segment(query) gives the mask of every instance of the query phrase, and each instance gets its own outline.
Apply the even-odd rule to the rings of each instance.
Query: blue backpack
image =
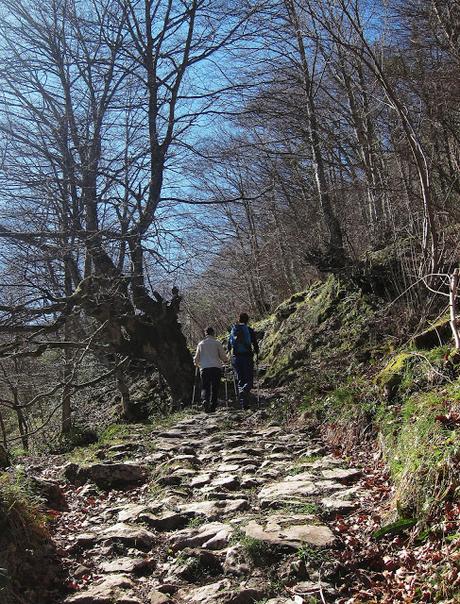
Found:
[[[233,326],[231,330],[229,341],[234,354],[252,354],[252,347],[251,336],[247,325],[238,323]]]

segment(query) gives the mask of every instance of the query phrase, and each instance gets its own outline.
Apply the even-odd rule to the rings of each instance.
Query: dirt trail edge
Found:
[[[153,430],[146,435],[146,428],[134,426],[126,442],[96,450],[94,463],[71,463],[53,470],[54,477],[66,475],[65,492],[69,510],[57,516],[54,532],[69,578],[66,592],[59,601],[68,604],[238,604],[261,602],[268,604],[295,604],[336,601],[340,578],[334,554],[338,542],[327,521],[356,508],[362,493],[358,482],[361,471],[346,466],[344,461],[327,454],[321,445],[300,428],[287,432],[279,425],[259,426],[255,414],[223,410],[211,415],[199,414],[187,416],[168,429]]]

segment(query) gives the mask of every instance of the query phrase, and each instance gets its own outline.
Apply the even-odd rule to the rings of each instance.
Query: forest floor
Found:
[[[186,413],[168,426],[155,429],[145,425],[127,425],[114,432],[112,440],[75,453],[71,462],[57,456],[42,463],[42,477],[58,480],[67,501],[67,511],[55,512],[52,530],[66,574],[65,586],[55,602],[70,604],[246,604],[289,604],[434,601],[426,588],[416,553],[426,547],[439,554],[439,547],[429,544],[409,545],[407,537],[391,534],[378,541],[372,535],[381,525],[391,491],[377,452],[368,451],[350,460],[328,449],[299,423],[288,426],[271,422],[264,410],[252,412],[220,409],[214,414]]]

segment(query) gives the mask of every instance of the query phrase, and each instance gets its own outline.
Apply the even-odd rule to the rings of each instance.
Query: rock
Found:
[[[89,589],[68,597],[63,601],[67,604],[113,604],[113,602],[121,603],[127,600],[122,598],[128,596],[121,591],[129,589],[134,587],[134,583],[130,578],[125,575],[111,575],[98,585],[91,586]],[[131,600],[134,604],[135,600]]]
[[[317,487],[311,480],[303,481],[294,480],[290,481],[285,481],[274,483],[265,487],[259,492],[258,497],[261,506],[266,507],[273,505],[281,505],[285,503],[292,503],[293,501],[304,500],[309,497],[318,493],[319,491]]]
[[[219,465],[217,469],[218,472],[225,473],[230,473],[238,471],[241,467],[237,464],[228,464],[222,463],[224,464]]]
[[[213,480],[211,484],[216,487],[230,490],[234,490],[239,488],[239,481],[237,477],[230,475],[226,476],[225,475]]]
[[[182,478],[189,478],[195,476],[197,472],[196,470],[187,468],[179,468],[173,472],[172,476],[176,476]]]
[[[163,451],[154,453],[148,455],[143,458],[144,463],[157,464],[166,461],[170,458],[170,456],[167,451]]]
[[[353,482],[359,478],[362,474],[361,471],[353,468],[347,469],[339,468],[335,468],[337,469],[322,470],[322,474],[326,479],[340,482],[346,484]]]
[[[68,511],[68,505],[64,494],[58,482],[36,477],[31,477],[30,480],[31,487],[34,493],[38,495],[45,500],[47,506],[53,510],[62,511]]]
[[[73,573],[74,578],[80,578],[86,575],[88,575],[92,572],[90,568],[87,566],[80,564]]]
[[[150,550],[157,540],[156,536],[146,529],[123,523],[117,523],[98,534],[97,540],[100,541],[105,540],[121,542],[122,543],[129,547],[135,547],[142,550]]]
[[[113,573],[142,574],[146,573],[154,568],[155,564],[154,560],[143,558],[136,558],[122,557],[124,558],[119,558],[112,561],[103,562],[100,566],[101,570],[105,573]]]
[[[166,513],[161,516],[157,516],[147,512],[141,512],[138,517],[139,521],[147,524],[151,527],[158,531],[170,531],[184,528],[189,522],[193,515],[185,513],[176,513],[172,512]]]
[[[84,533],[78,534],[75,538],[75,546],[78,548],[92,547],[94,545],[98,542],[99,538],[97,534],[93,532]]]
[[[228,544],[233,533],[233,529],[227,526],[217,533],[207,541],[203,543],[203,547],[207,549],[215,550],[219,550],[225,548]]]
[[[211,475],[209,474],[201,474],[191,479],[190,486],[196,488],[200,488],[210,483],[211,481]]]
[[[190,512],[196,515],[203,515],[209,520],[213,520],[219,517],[246,510],[249,506],[247,499],[233,499],[235,500],[217,501],[204,501],[181,505],[180,510],[184,512]]]
[[[274,515],[266,522],[264,526],[255,521],[250,521],[247,525],[242,527],[243,532],[249,537],[271,544],[291,548],[296,550],[301,546],[305,544],[321,547],[328,546],[332,544],[334,540],[334,536],[331,530],[327,527],[322,525],[306,524],[300,524],[301,515],[288,516]]]
[[[245,561],[244,551],[242,545],[235,545],[237,546],[230,547],[227,551],[225,560],[223,564],[223,569],[225,574],[229,574],[238,576],[245,575],[249,573],[249,568]]]
[[[210,584],[190,590],[186,588],[179,591],[178,594],[178,598],[189,604],[217,604],[222,602],[223,593],[231,587],[231,583],[228,579],[224,579],[211,584]]]
[[[140,515],[147,513],[155,513],[162,510],[163,506],[160,504],[153,505],[135,504],[129,504],[122,509],[118,513],[118,522],[134,522],[138,520]]]
[[[221,600],[222,604],[254,604],[261,601],[263,597],[265,592],[259,589],[255,588],[250,588],[244,587],[239,589],[239,591],[234,591],[234,592],[225,594]]]
[[[321,505],[324,511],[331,513],[348,513],[352,511],[357,508],[358,502],[332,497],[326,497],[321,500]]]
[[[339,458],[334,457],[329,455],[316,460],[311,466],[314,469],[318,469],[322,470],[328,467],[335,467],[339,465],[343,464],[343,460]]]
[[[130,462],[122,463],[100,463],[84,466],[78,464],[72,463],[67,464],[64,469],[64,473],[67,479],[72,483],[77,485],[81,485],[88,481],[92,482],[102,489],[107,490],[118,488],[122,489],[129,486],[144,484],[147,481],[149,472],[147,467],[142,465]]]
[[[250,476],[243,476],[240,483],[240,487],[243,489],[251,489],[260,486],[261,482],[262,481],[258,479]]]
[[[177,486],[181,484],[182,480],[181,476],[177,476],[169,475],[170,476],[165,476],[157,478],[155,482],[160,486]]]
[[[154,590],[149,593],[148,600],[149,604],[172,604],[173,600],[168,596],[159,591],[155,590]]]
[[[296,595],[301,596],[307,600],[307,601],[313,597],[318,596],[320,584],[318,582],[310,581],[306,581],[295,584],[291,589]],[[328,584],[321,582],[321,590],[325,596],[334,597],[336,593],[333,587]]]
[[[184,437],[184,433],[182,431],[174,430],[170,430],[172,431],[159,432],[158,437],[166,439],[181,439]]]
[[[81,487],[78,491],[78,496],[82,498],[92,497],[96,497],[99,493],[99,492],[96,486],[91,484],[86,484],[85,486]]]
[[[186,581],[195,583],[201,580],[204,575],[216,576],[222,573],[223,569],[219,559],[216,555],[211,552],[204,550],[184,550],[183,555],[187,557],[184,562],[183,562],[173,570],[173,577],[177,577]]]
[[[233,532],[233,528],[231,526],[218,522],[205,524],[196,529],[190,529],[182,531],[174,535],[171,539],[171,546],[174,552],[188,547],[192,547],[204,546],[205,543],[212,542],[217,537],[217,541],[226,543]]]
[[[290,482],[307,481],[314,481],[315,479],[314,475],[308,472],[304,472],[294,475],[287,476],[284,480]]]

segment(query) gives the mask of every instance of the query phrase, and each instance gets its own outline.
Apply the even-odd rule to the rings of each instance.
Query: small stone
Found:
[[[259,589],[255,588],[242,587],[239,590],[232,593],[225,594],[225,595],[222,599],[222,604],[253,604],[256,602],[260,602],[263,597],[265,592]]]
[[[327,512],[336,513],[348,513],[352,511],[357,507],[358,503],[353,501],[330,497],[325,498],[321,499],[321,505],[323,509]]]
[[[188,529],[174,535],[171,540],[171,546],[174,552],[189,547],[195,547],[204,546],[204,544],[213,540],[217,535],[219,539],[224,539],[227,534],[227,540],[234,530],[228,525],[218,522],[205,524],[197,529]]]
[[[58,482],[41,478],[34,477],[30,477],[30,482],[33,492],[35,493],[45,500],[47,506],[53,510],[62,511],[68,511],[69,508],[64,494]]]
[[[210,584],[190,590],[186,588],[178,592],[178,598],[189,604],[215,604],[221,601],[222,594],[231,587],[231,583],[228,579],[224,579],[211,584]]]
[[[184,528],[189,522],[192,515],[183,513],[176,513],[172,512],[164,514],[161,516],[156,516],[150,513],[142,512],[138,517],[139,521],[147,524],[151,527],[158,531],[170,531]]]
[[[237,546],[230,547],[227,551],[225,560],[223,564],[223,569],[225,574],[230,574],[238,576],[245,575],[249,573],[249,568],[245,561],[244,551],[241,545],[235,545]]]
[[[240,466],[237,464],[227,464],[223,463],[217,467],[218,472],[227,473],[235,472],[239,470]]]
[[[83,565],[79,565],[76,569],[73,574],[75,578],[80,578],[91,573],[91,569],[87,566]]]
[[[148,596],[149,600],[149,604],[172,604],[173,600],[168,596],[157,590],[152,590]]]
[[[237,476],[228,475],[230,476],[222,476],[212,481],[213,486],[221,488],[231,490],[236,490],[239,486],[239,482]]]
[[[177,486],[181,484],[182,480],[181,476],[176,476],[171,475],[167,476],[164,476],[157,479],[156,482],[159,486]]]
[[[322,474],[326,479],[340,482],[346,484],[353,482],[358,479],[362,475],[361,471],[353,468],[348,469],[336,468],[337,469],[322,470]]]
[[[210,483],[211,479],[211,475],[209,474],[201,474],[191,479],[190,486],[196,488],[200,488]]]
[[[219,517],[246,510],[249,506],[247,499],[233,499],[235,500],[219,501],[210,501],[194,502],[180,506],[181,511],[193,513],[197,515],[203,515],[209,520],[213,520]]]
[[[290,482],[301,481],[313,481],[315,478],[311,473],[307,472],[303,472],[298,474],[287,476],[284,480]]]
[[[136,558],[122,557],[109,562],[104,562],[99,566],[104,573],[125,573],[132,574],[130,573],[139,574],[144,573],[151,570],[155,564],[153,560],[142,558]]]

